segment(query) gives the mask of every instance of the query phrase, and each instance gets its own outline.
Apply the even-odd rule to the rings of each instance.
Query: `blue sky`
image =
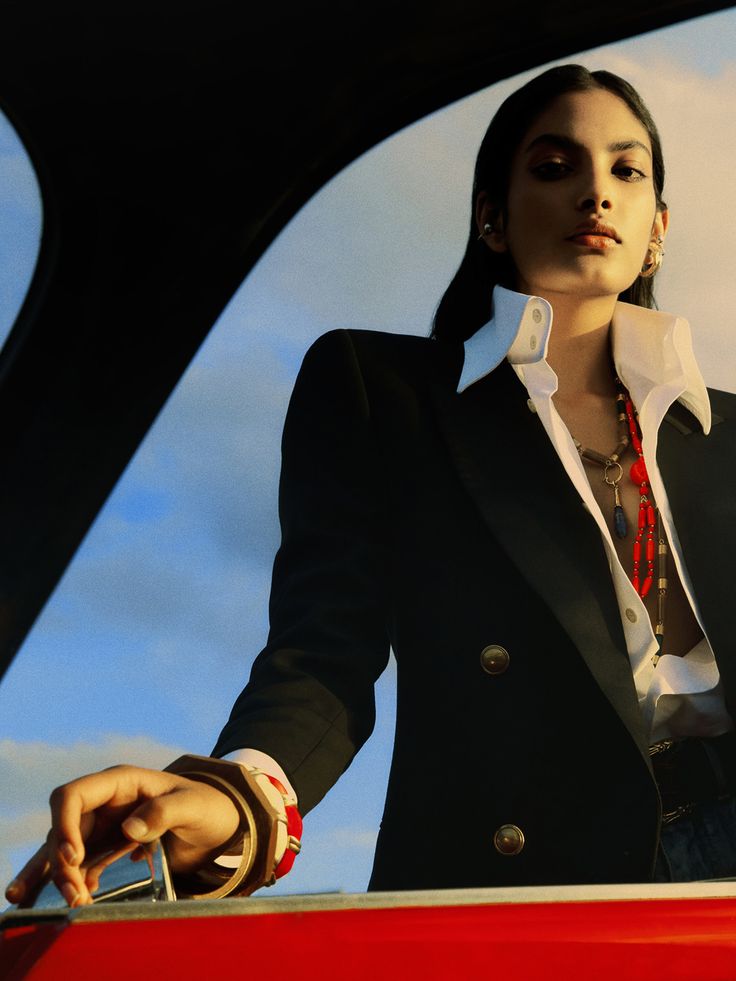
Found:
[[[501,99],[538,69],[454,104],[373,149],[327,185],[289,224],[239,290],[191,365],[117,486],[0,687],[0,877],[7,877],[46,831],[48,791],[62,779],[119,761],[161,766],[184,750],[207,754],[265,638],[270,566],[279,539],[275,508],[281,424],[299,363],[312,340],[331,327],[357,327],[426,334],[439,295],[454,271],[465,242],[473,159],[487,122]],[[690,317],[697,349],[708,383],[733,390],[731,298],[736,240],[736,225],[728,215],[736,156],[735,13],[730,11],[564,60],[617,71],[639,87],[659,124],[669,171],[666,197],[674,213],[659,304]],[[391,666],[379,682],[377,732],[326,800],[307,818],[303,852],[279,892],[360,890],[366,887],[392,746],[394,674]],[[33,265],[40,226],[37,191],[13,133],[0,124],[0,332],[12,322]]]

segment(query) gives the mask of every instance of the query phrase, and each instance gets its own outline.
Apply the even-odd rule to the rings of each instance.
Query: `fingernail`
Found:
[[[128,836],[134,840],[140,840],[148,835],[148,827],[144,821],[137,817],[130,817],[123,822],[122,826]]]
[[[22,896],[22,888],[20,883],[15,879],[10,882],[6,888],[5,895],[8,900],[12,903],[16,902]]]
[[[70,907],[74,907],[80,899],[79,893],[77,891],[71,883],[64,883],[61,889],[61,892],[65,900]]]
[[[71,843],[64,841],[59,847],[59,851],[64,860],[71,865],[77,865],[77,857],[76,852]]]

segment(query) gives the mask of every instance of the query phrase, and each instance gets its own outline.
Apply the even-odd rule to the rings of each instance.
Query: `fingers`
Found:
[[[127,851],[167,834],[175,859],[174,870],[188,871],[206,862],[238,830],[239,814],[229,797],[211,786],[170,773],[127,766],[119,766],[80,778],[53,790],[50,800],[52,825],[45,844],[24,867],[6,893],[10,902],[23,901],[44,877],[50,877],[71,906],[92,902],[90,892],[96,890],[100,874],[112,860],[109,855],[122,848]]]
[[[98,856],[84,867],[84,877],[85,885],[90,895],[96,892],[99,887],[100,882],[100,878],[105,869],[126,855],[136,850],[136,844],[127,842],[122,846],[115,850],[106,852]]]
[[[102,805],[114,789],[107,777],[96,793],[90,777],[84,777],[55,789],[50,796],[52,826],[47,837],[47,850],[50,876],[70,907],[92,903],[84,862],[87,854],[86,841],[95,828],[94,810]]]
[[[81,857],[68,842],[62,840],[60,844],[52,826],[47,837],[46,849],[48,868],[48,876],[54,883],[70,907],[91,903],[91,897],[85,882],[85,877],[81,865]]]
[[[51,830],[49,835],[50,859],[52,866],[57,862],[72,867],[79,867],[84,860],[86,852],[85,842],[96,827],[95,814],[103,808],[112,807],[122,807],[135,804],[140,792],[130,767],[117,767],[79,778],[53,790],[50,797],[51,819]]]
[[[19,905],[26,904],[33,899],[38,889],[52,878],[52,865],[49,859],[50,850],[48,840],[30,859],[12,882],[6,887],[5,896],[9,902]],[[66,866],[63,874],[53,875],[54,881],[68,905],[73,906],[92,901],[80,870]]]
[[[101,870],[96,866],[91,876],[84,866],[88,839],[93,838],[96,852],[118,848],[124,840],[116,816],[128,812],[146,794],[167,791],[178,778],[171,775],[138,768],[121,766],[79,778],[53,790],[50,799],[52,825],[45,844],[40,848],[8,887],[6,896],[10,902],[21,903],[27,900],[44,879],[52,879],[70,906],[91,903],[90,884],[93,888]],[[152,780],[155,786],[148,787]]]
[[[5,896],[8,901],[15,904],[22,903],[47,876],[49,868],[47,845],[43,844],[36,852],[6,889]]]

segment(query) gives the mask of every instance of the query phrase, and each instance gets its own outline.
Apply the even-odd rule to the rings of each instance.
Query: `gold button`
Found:
[[[508,652],[502,647],[498,645],[489,645],[482,650],[480,657],[481,665],[484,671],[491,675],[499,675],[506,671],[509,665],[510,658]]]
[[[500,854],[511,856],[518,855],[524,847],[525,841],[524,834],[518,826],[511,824],[504,824],[495,833],[493,841],[496,849]]]

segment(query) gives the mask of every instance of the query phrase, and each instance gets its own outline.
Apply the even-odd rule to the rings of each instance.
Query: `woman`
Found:
[[[648,309],[668,227],[661,148],[655,125],[636,92],[617,76],[568,65],[545,72],[509,98],[492,121],[477,158],[470,240],[461,267],[439,306],[431,339],[353,331],[328,333],[309,350],[297,381],[285,427],[280,508],[283,537],[274,570],[269,641],[212,754],[262,769],[306,813],[338,778],[374,726],[373,685],[394,646],[398,665],[398,712],[394,757],[371,886],[380,889],[709,878],[736,874],[736,767],[732,715],[736,676],[730,649],[730,585],[722,571],[735,528],[730,480],[736,476],[735,397],[707,391],[693,358],[685,321]],[[204,868],[239,835],[239,798],[221,763],[212,764],[215,781],[125,767],[82,778],[54,792],[50,837],[7,895],[21,900],[48,864],[69,903],[87,902],[97,874],[83,869],[84,836],[121,823],[130,841],[146,842],[168,831],[169,855],[178,873]]]

